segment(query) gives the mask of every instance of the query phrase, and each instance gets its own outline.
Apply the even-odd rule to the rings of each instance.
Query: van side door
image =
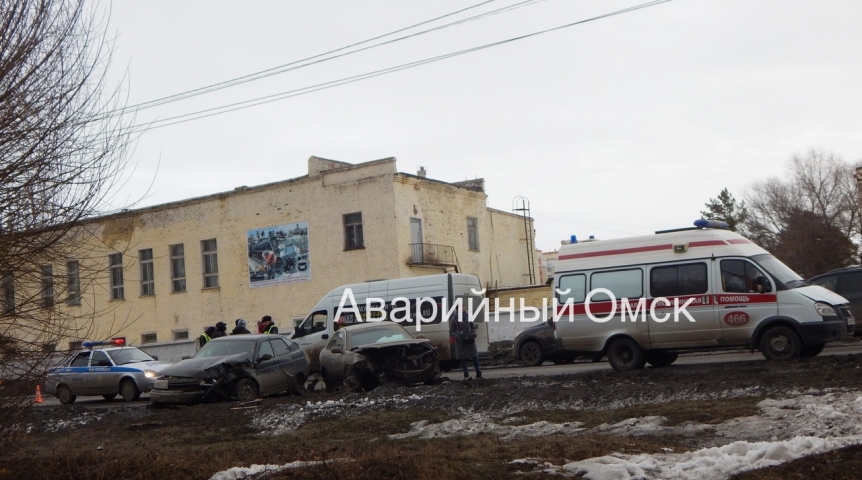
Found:
[[[313,312],[296,328],[292,339],[304,350],[308,357],[310,371],[319,371],[319,358],[320,352],[326,344],[331,335],[331,327],[328,316],[327,310],[318,310]]]
[[[712,299],[712,290],[709,285],[710,271],[714,262],[710,260],[689,263],[652,265],[649,269],[648,284],[651,304],[662,298],[668,302],[659,301],[655,309],[655,317],[648,319],[650,337],[653,348],[698,347],[717,345],[721,333],[716,318],[715,305]],[[675,308],[690,301],[689,306],[685,308],[691,319]]]
[[[718,266],[715,273],[717,295],[716,299],[718,319],[721,329],[720,343],[726,345],[743,345],[747,344],[756,328],[762,320],[778,314],[778,303],[774,284],[766,273],[747,258],[722,258],[717,260]],[[761,285],[761,279],[766,279],[766,289]]]

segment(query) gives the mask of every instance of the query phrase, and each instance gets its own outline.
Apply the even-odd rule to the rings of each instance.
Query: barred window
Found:
[[[203,281],[204,288],[213,288],[219,286],[218,275],[217,244],[216,239],[209,239],[201,242],[202,246],[203,268]]]
[[[124,299],[124,287],[122,257],[122,253],[109,254],[110,275],[111,297],[112,300],[119,300]]]
[[[41,306],[45,308],[49,308],[53,307],[54,301],[54,290],[53,265],[41,265]]]
[[[143,344],[152,343],[156,343],[157,341],[157,334],[155,333],[146,333],[141,335],[141,343]]]
[[[14,277],[12,272],[7,272],[2,275],[2,279],[0,279],[0,284],[2,284],[2,310],[3,314],[14,314],[16,306],[15,303],[15,292]]]
[[[154,287],[154,276],[153,253],[152,249],[144,249],[139,251],[140,276],[141,286],[141,296],[151,296],[155,294]]]
[[[68,261],[66,265],[67,277],[67,304],[71,306],[80,305],[81,303],[80,274],[80,267],[78,261]]]
[[[184,254],[184,244],[178,244],[170,245],[170,256],[171,268],[172,290],[173,293],[184,292],[186,291],[186,280]]]

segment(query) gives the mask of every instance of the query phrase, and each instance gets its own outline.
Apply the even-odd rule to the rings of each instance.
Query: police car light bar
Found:
[[[91,348],[97,346],[125,346],[125,338],[116,338],[116,339],[112,339],[108,341],[91,341],[83,342],[82,345],[85,348]]]
[[[694,227],[701,229],[705,228],[724,229],[729,229],[729,225],[724,221],[701,219],[699,219],[694,222]]]

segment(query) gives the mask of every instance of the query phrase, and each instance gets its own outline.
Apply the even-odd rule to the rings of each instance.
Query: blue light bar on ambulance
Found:
[[[85,348],[91,348],[97,346],[121,346],[125,345],[125,339],[121,338],[116,339],[112,339],[108,341],[91,341],[83,342],[82,345]]]
[[[724,229],[728,229],[729,225],[723,221],[713,220],[699,219],[694,222],[695,227],[700,229],[705,228]]]

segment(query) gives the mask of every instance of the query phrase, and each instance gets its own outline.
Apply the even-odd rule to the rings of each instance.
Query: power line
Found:
[[[454,52],[379,70],[287,91],[243,101],[153,121],[148,124],[133,128],[125,133],[137,133],[196,120],[256,106],[347,84],[427,64],[509,43],[566,28],[646,8],[668,2],[673,0],[654,0],[648,2],[586,19],[531,33]]]
[[[511,5],[426,30],[327,58],[322,57],[345,50],[430,23],[473,9],[498,0],[488,0],[460,10],[428,20],[336,49],[250,74],[172,95],[117,109],[105,114],[111,116],[147,109],[242,84],[323,62],[393,43],[428,33],[500,13],[519,8],[531,3],[544,0],[527,0]],[[315,59],[320,59],[310,63],[302,63]]]

